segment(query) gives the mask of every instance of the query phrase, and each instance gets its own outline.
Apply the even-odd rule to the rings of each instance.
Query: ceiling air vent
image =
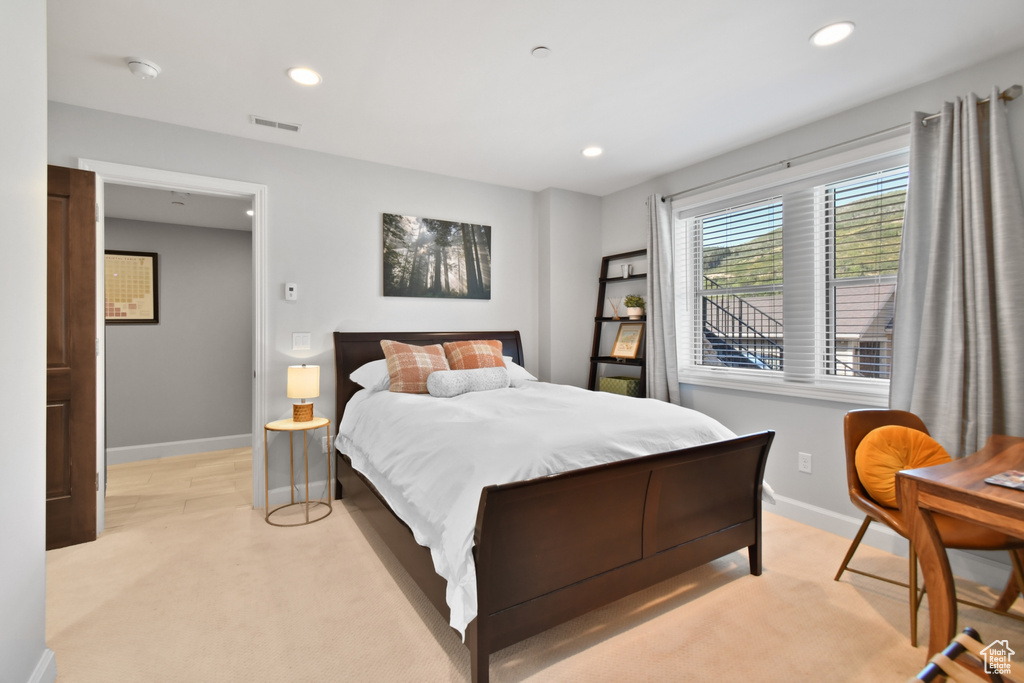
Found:
[[[299,132],[301,126],[296,124],[277,122],[266,118],[254,115],[250,115],[250,121],[252,124],[285,130],[293,132]]]

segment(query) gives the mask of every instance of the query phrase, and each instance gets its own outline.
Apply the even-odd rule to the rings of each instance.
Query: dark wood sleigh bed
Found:
[[[478,613],[465,632],[474,683],[485,683],[489,677],[489,655],[505,647],[732,552],[747,548],[751,574],[761,575],[761,501],[763,472],[774,432],[762,432],[729,440],[592,467],[528,481],[485,487],[481,493],[474,534]],[[368,481],[353,469],[346,455],[336,451],[337,495],[359,508],[415,582],[443,616],[449,618],[445,580],[435,573],[429,549],[417,544],[411,532]],[[349,399],[361,388],[349,379],[350,374],[365,363],[383,358],[381,338],[422,345],[461,340],[498,339],[506,355],[523,364],[522,344],[518,331],[506,332],[334,333],[336,372],[337,424],[339,428]],[[599,550],[586,541],[596,536],[605,539]]]

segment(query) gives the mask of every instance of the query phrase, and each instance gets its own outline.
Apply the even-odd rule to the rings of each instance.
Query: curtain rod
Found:
[[[747,177],[761,174],[768,171],[779,168],[788,168],[796,161],[841,147],[894,133],[904,129],[908,129],[911,124],[907,122],[893,127],[871,133],[786,159],[683,190],[661,197],[662,202],[703,189]],[[1010,87],[1000,93],[998,99],[1005,102],[1010,102],[1024,93],[1024,88],[1018,84]],[[924,124],[941,116],[941,112],[929,115],[923,118]],[[977,100],[979,105],[990,101],[990,97]]]

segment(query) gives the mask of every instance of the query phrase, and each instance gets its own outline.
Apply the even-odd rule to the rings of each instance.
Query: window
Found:
[[[768,200],[696,217],[695,233],[700,237],[701,269],[700,278],[696,285],[696,298],[700,305],[699,330],[701,341],[699,363],[705,365],[782,371],[782,326],[781,317],[783,274],[782,231],[782,199],[775,197]]]
[[[817,163],[817,169],[793,168],[762,181],[758,189],[724,188],[714,197],[676,199],[673,203],[677,251],[677,315],[680,381],[846,400],[887,394],[900,240],[908,175],[905,148],[864,159]]]
[[[837,376],[889,379],[897,270],[908,175],[907,168],[903,168],[875,173],[826,186],[824,200],[826,307],[827,314],[825,372]]]

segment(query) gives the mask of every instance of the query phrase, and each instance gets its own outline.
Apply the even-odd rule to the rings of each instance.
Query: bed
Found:
[[[465,631],[473,682],[487,683],[490,653],[724,555],[747,548],[751,574],[761,574],[761,501],[764,466],[774,433],[764,432],[508,483],[483,486],[470,528],[475,606]],[[448,582],[437,573],[431,549],[417,543],[418,526],[407,524],[394,510],[383,490],[353,466],[353,457],[336,449],[337,495],[358,508],[438,611],[453,624]],[[350,379],[351,373],[368,362],[383,359],[382,338],[415,345],[482,339],[499,340],[505,356],[522,366],[523,354],[519,332],[335,333],[337,423],[340,427],[351,400],[354,414],[364,396],[356,397],[361,387]]]

